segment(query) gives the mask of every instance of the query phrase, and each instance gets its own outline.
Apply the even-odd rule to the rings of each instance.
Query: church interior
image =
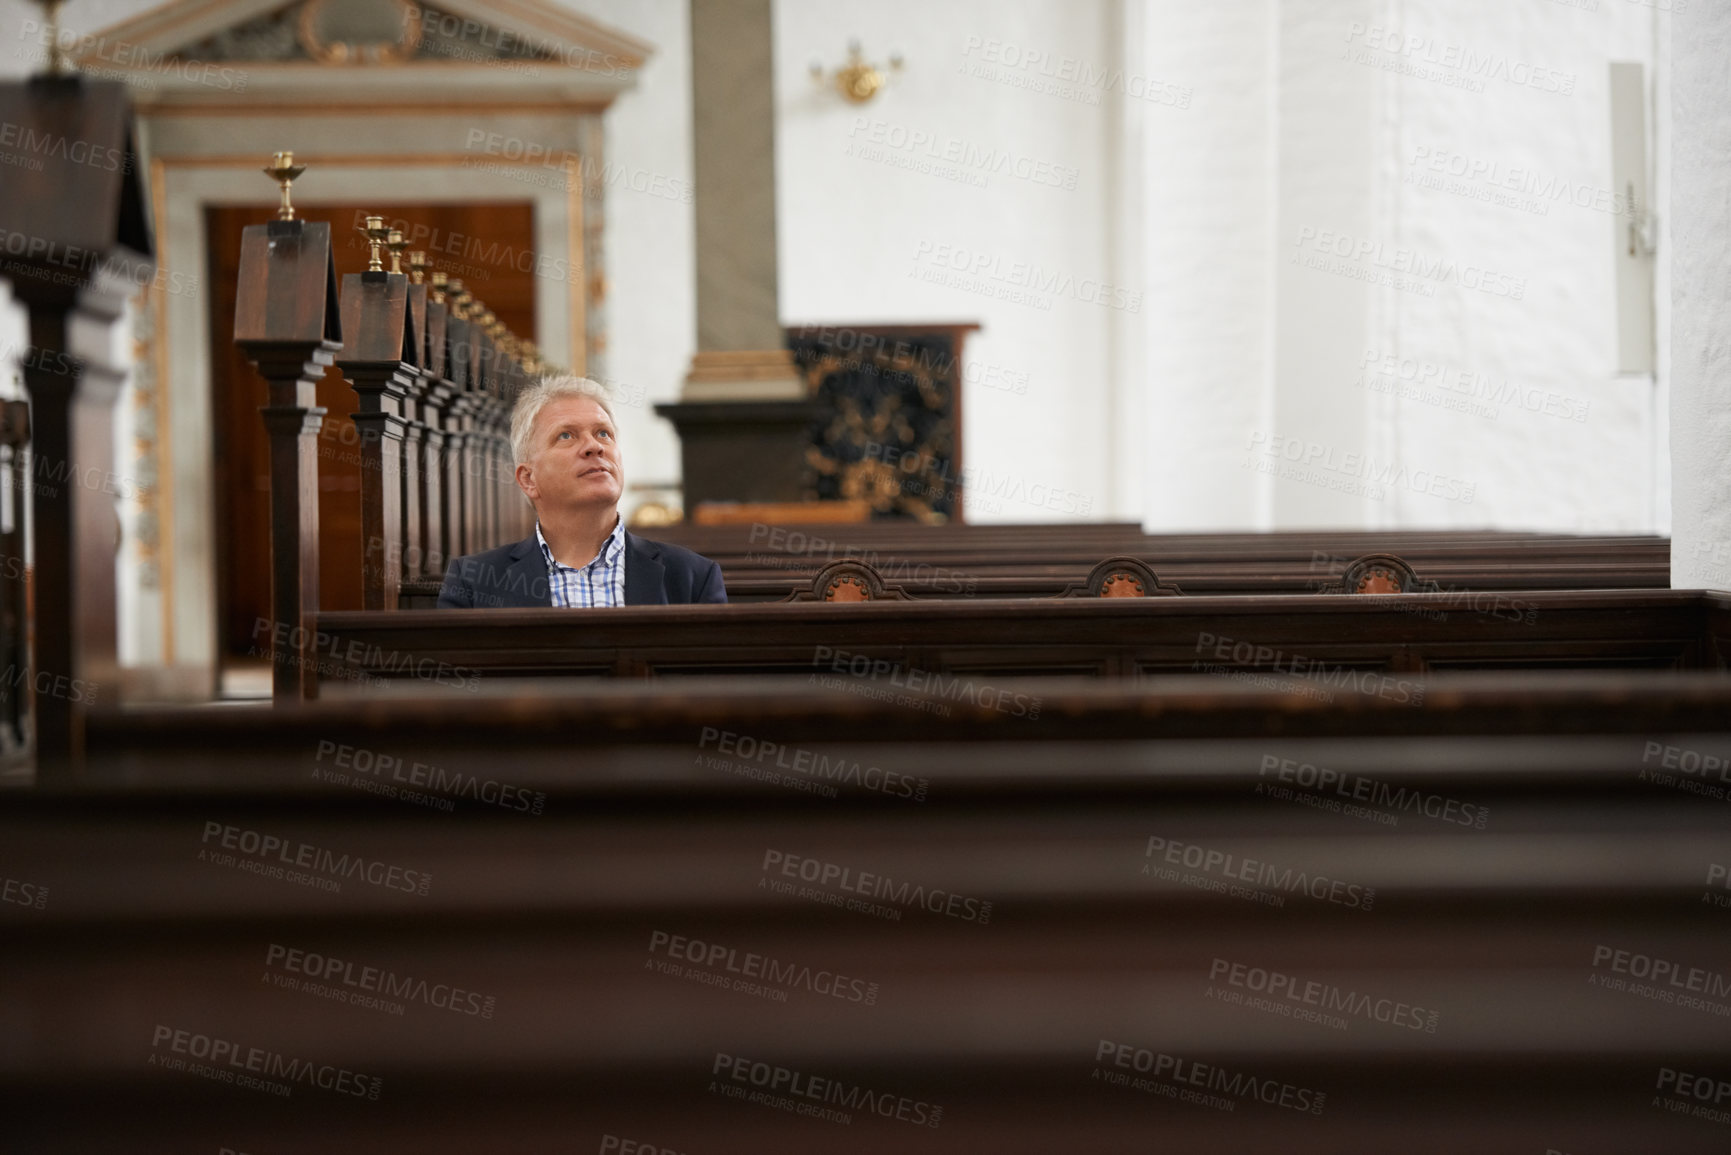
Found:
[[[0,1151],[47,1155],[1023,1153],[1715,1153],[1731,1140],[1731,0],[0,0]]]

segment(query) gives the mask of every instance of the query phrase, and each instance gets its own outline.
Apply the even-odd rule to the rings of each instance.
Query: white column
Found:
[[[1681,7],[1673,18],[1672,61],[1673,186],[1671,203],[1672,267],[1672,393],[1670,423],[1672,462],[1672,587],[1731,589],[1731,63],[1731,3],[1700,3]]]
[[[1267,0],[1154,0],[1140,20],[1144,72],[1183,90],[1186,106],[1150,106],[1127,125],[1141,203],[1140,271],[1126,280],[1146,286],[1145,305],[1139,317],[1141,345],[1123,350],[1124,371],[1141,376],[1127,384],[1142,391],[1143,523],[1156,533],[1254,526],[1263,478],[1243,466],[1249,432],[1263,422],[1264,384],[1270,370],[1275,132],[1273,5]]]

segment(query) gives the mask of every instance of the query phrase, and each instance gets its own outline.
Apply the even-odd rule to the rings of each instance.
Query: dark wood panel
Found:
[[[1731,594],[1667,591],[1535,591],[1522,595],[1520,610],[1494,605],[1484,612],[1448,608],[1450,595],[1115,598],[1111,599],[635,607],[597,611],[539,610],[405,611],[394,614],[322,613],[327,687],[341,693],[346,677],[431,678],[448,685],[476,678],[545,676],[614,666],[622,677],[664,672],[800,673],[851,678],[858,692],[918,692],[919,671],[1000,676],[1093,667],[1115,676],[1199,672],[1234,677],[1286,677],[1319,693],[1353,690],[1342,682],[1355,669],[1407,678],[1431,669],[1511,669],[1591,668],[1604,664],[1660,669],[1722,668],[1722,608]]]
[[[234,300],[232,294],[211,294],[212,376],[215,448],[220,650],[228,660],[248,653],[257,621],[269,618],[269,486],[267,442],[257,408],[264,403],[262,382],[232,342]],[[529,203],[430,205],[384,203],[364,206],[304,205],[302,216],[331,222],[337,276],[364,271],[368,257],[364,239],[352,226],[367,213],[378,213],[425,244],[436,267],[447,268],[517,333],[534,338],[535,265],[521,256],[533,253],[533,209]],[[318,385],[318,403],[328,411],[319,441],[320,501],[320,605],[330,609],[361,609],[363,546],[360,507],[360,444],[350,415],[357,410],[357,397],[334,367]],[[232,285],[238,276],[241,230],[274,218],[274,209],[216,206],[205,210],[211,284]],[[470,239],[486,238],[478,250]]]
[[[1731,1062],[1719,995],[1694,1006],[1600,983],[1629,975],[1633,955],[1721,981],[1725,911],[1703,901],[1703,878],[1731,835],[1727,805],[1644,777],[1671,749],[1727,750],[1731,680],[1719,675],[1439,676],[1422,706],[1333,705],[1235,684],[1018,683],[1048,702],[1037,720],[977,709],[939,717],[804,684],[695,683],[675,695],[617,682],[565,697],[420,699],[96,715],[89,787],[81,796],[17,798],[0,811],[0,871],[47,889],[43,906],[1,905],[0,1006],[11,1044],[0,1055],[8,1140],[31,1152],[433,1152],[618,1149],[627,1138],[683,1153],[1112,1151],[1293,1152],[1720,1151],[1723,1126],[1668,1111],[1661,1070],[1719,1075]],[[779,740],[927,779],[919,801],[845,784],[833,799],[701,763],[705,726]],[[856,1108],[845,1126],[720,1095],[717,1056],[743,1058],[944,1108],[940,1126],[917,1126]],[[158,1066],[178,1030],[381,1080],[377,1100],[296,1082],[287,1098]],[[1267,794],[1269,758],[1319,766],[1480,809],[1487,821],[1464,824],[1397,807],[1387,824]],[[533,815],[440,787],[452,810],[317,778],[342,746],[546,793]],[[1103,1083],[1101,1043],[1131,1047],[1126,1073],[1181,1091],[1173,1070],[1135,1071],[1136,1049],[1327,1097],[1317,1113],[1214,1087],[1230,1111]],[[242,848],[245,831],[428,874],[425,895],[347,877],[337,891],[269,875],[283,855]],[[1278,904],[1145,873],[1151,836],[1331,884],[1255,883]],[[792,978],[757,982],[780,999],[664,972],[673,935],[723,952],[696,972],[733,980],[745,954],[872,985],[872,1001],[833,997]],[[781,876],[771,851],[889,880],[888,919],[760,885]],[[1235,965],[1356,997],[1324,1022],[1222,997],[1252,992]],[[407,982],[383,1009],[359,1002],[365,967]],[[892,893],[901,882],[962,897],[961,917]],[[472,991],[486,1015],[444,1009],[434,991]],[[1313,719],[1317,736],[1282,735],[1279,717]],[[1232,875],[1219,861],[1192,871],[1202,882]]]

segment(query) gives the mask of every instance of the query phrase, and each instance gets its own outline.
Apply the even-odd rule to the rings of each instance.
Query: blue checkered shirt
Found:
[[[538,523],[536,527],[536,538],[548,570],[552,606],[556,608],[624,607],[624,530],[621,516],[594,561],[578,569],[556,562]]]

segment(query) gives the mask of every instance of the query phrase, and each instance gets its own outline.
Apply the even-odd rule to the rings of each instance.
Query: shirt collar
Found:
[[[589,564],[611,564],[617,550],[621,548],[624,534],[623,517],[616,515],[616,523],[611,533],[603,543],[599,553]],[[580,568],[564,566],[554,558],[537,518],[535,529],[536,540],[548,569],[563,568],[567,569]]]

